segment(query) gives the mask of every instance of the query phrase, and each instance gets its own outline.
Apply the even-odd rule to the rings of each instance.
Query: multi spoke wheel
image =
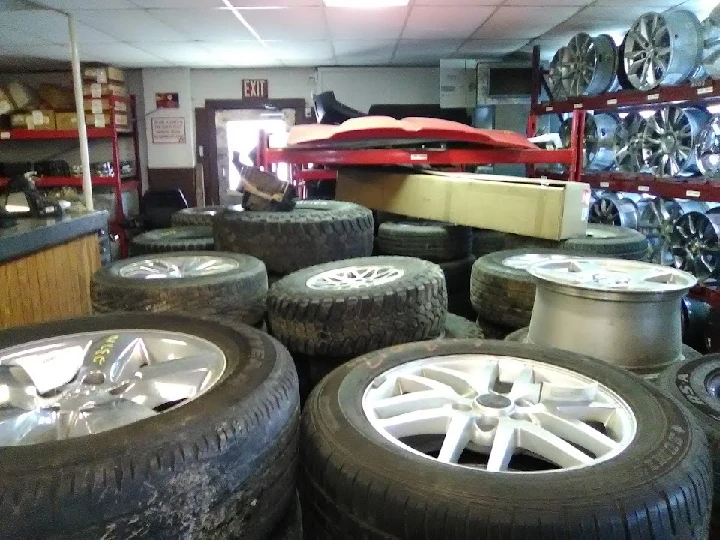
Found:
[[[636,229],[638,224],[638,212],[636,204],[631,200],[625,198],[602,196],[591,205],[588,222],[592,223],[619,226]]]
[[[236,260],[227,257],[206,255],[180,256],[169,255],[164,257],[160,256],[136,261],[120,268],[118,273],[121,277],[139,279],[167,279],[174,278],[179,279],[191,277],[201,277],[227,273],[238,269],[240,265]]]
[[[707,112],[696,108],[681,108],[673,106],[668,106],[659,110],[651,117],[647,121],[643,135],[642,146],[643,162],[654,175],[671,177],[698,172],[695,156],[695,147],[699,140],[700,133],[708,117]]]
[[[675,223],[672,238],[672,251],[675,267],[693,273],[701,282],[717,276],[720,269],[720,214],[704,214],[699,212],[691,211],[679,217]]]
[[[560,101],[567,99],[568,95],[566,88],[567,84],[565,80],[567,75],[563,70],[562,66],[566,64],[565,56],[569,54],[567,47],[562,47],[556,51],[550,64],[547,79],[548,86],[552,95],[553,100]]]
[[[696,160],[699,171],[706,178],[714,179],[715,181],[720,180],[720,115],[712,115],[710,120],[701,132],[696,149]]]
[[[629,113],[625,118],[621,119],[619,126],[615,133],[614,145],[615,157],[615,166],[620,172],[635,173],[640,172],[644,166],[642,159],[642,140],[644,133],[646,122],[644,118],[637,113]]]
[[[385,285],[397,280],[402,277],[405,273],[403,269],[391,266],[375,265],[367,266],[353,266],[332,270],[315,275],[308,279],[306,284],[308,288],[316,290],[353,290]]]
[[[650,90],[660,85],[671,85],[686,81],[697,69],[700,64],[702,49],[702,33],[699,21],[693,13],[683,10],[661,14],[650,12],[643,15],[632,25],[625,39],[624,56],[624,70],[632,86],[643,91]]]
[[[570,96],[596,95],[608,90],[614,81],[617,64],[617,48],[612,39],[606,35],[601,35],[594,38],[585,33],[579,33],[570,40],[567,49],[567,54],[562,56],[560,60],[563,73],[567,74],[564,79],[567,92]]]
[[[619,124],[618,118],[609,114],[588,114],[586,116],[584,138],[584,169],[589,170],[607,170],[614,164],[614,137]],[[571,138],[572,117],[565,118],[560,127],[560,136],[564,147],[569,147]]]
[[[675,221],[682,215],[691,211],[704,212],[707,208],[707,204],[697,201],[675,200],[668,200],[657,197],[648,204],[640,215],[638,230],[647,237],[650,248],[650,262],[666,265],[673,265],[674,259],[672,250],[674,225]]]
[[[611,391],[588,377],[549,364],[506,356],[502,357],[478,354],[428,358],[398,366],[375,378],[365,390],[362,400],[363,411],[372,426],[382,435],[400,448],[445,463],[483,469],[492,472],[554,471],[589,466],[614,457],[627,447],[635,435],[637,428],[635,416],[627,404]]]
[[[0,350],[0,446],[28,445],[89,435],[128,425],[182,405],[206,392],[218,381],[225,369],[225,356],[219,347],[201,338],[176,332],[140,330],[118,330],[69,335],[36,341]]]

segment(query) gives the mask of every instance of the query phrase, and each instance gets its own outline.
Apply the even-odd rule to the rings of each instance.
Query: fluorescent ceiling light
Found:
[[[372,9],[392,7],[403,7],[408,5],[409,0],[324,0],[325,6],[328,7],[334,7],[360,9]]]

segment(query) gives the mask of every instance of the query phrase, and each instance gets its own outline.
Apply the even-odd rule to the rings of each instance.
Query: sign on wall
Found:
[[[267,79],[242,79],[242,94],[243,98],[247,97],[260,98],[269,98],[269,85]]]
[[[152,142],[155,144],[183,144],[186,142],[185,121],[185,117],[155,117],[151,119],[151,128]]]
[[[165,92],[163,93],[156,93],[156,107],[160,109],[160,108],[169,109],[179,109],[179,93],[169,93]]]

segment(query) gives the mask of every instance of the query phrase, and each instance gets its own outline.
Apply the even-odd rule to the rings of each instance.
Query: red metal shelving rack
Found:
[[[111,119],[116,119],[115,103],[120,102],[126,103],[129,110],[123,113],[129,116],[128,125],[110,125],[101,128],[87,126],[88,139],[97,139],[110,140],[112,145],[112,159],[115,175],[111,177],[92,177],[92,184],[100,186],[110,186],[114,188],[115,201],[115,215],[110,218],[110,229],[112,234],[117,234],[119,238],[122,256],[127,256],[128,242],[124,229],[121,225],[124,219],[122,196],[123,191],[136,189],[140,198],[142,193],[139,171],[140,166],[135,97],[126,97],[110,96],[101,98],[109,100],[111,111]],[[44,130],[10,129],[0,131],[0,144],[4,141],[29,141],[68,140],[79,139],[78,130]],[[120,164],[119,141],[120,137],[132,137],[133,141],[136,175],[129,178],[123,178],[120,171]],[[43,188],[68,186],[82,188],[82,179],[75,177],[40,177],[37,182],[37,186]],[[4,185],[6,179],[0,178],[0,186]]]

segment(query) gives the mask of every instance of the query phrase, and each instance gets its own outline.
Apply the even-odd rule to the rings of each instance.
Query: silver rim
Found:
[[[176,279],[207,276],[230,272],[239,268],[239,263],[233,259],[207,255],[209,256],[167,256],[150,258],[130,263],[122,267],[118,272],[121,277],[133,279]]]
[[[363,412],[374,429],[398,448],[452,466],[463,466],[497,473],[554,472],[590,466],[617,456],[630,445],[637,431],[636,417],[630,407],[612,391],[589,377],[549,364],[514,357],[468,354],[428,358],[407,363],[387,371],[375,379],[365,390],[362,400]]]
[[[645,119],[637,113],[631,113],[621,120],[618,130],[616,131],[614,143],[615,157],[615,165],[619,171],[629,173],[638,173],[643,169],[644,165],[642,159],[642,140],[646,123]]]
[[[679,217],[689,211],[704,211],[706,206],[704,203],[692,201],[683,201],[665,200],[658,197],[652,200],[644,209],[640,217],[638,230],[647,237],[650,249],[650,261],[658,264],[673,265],[673,257],[672,252],[674,224]]]
[[[360,289],[383,285],[393,282],[401,278],[405,273],[405,271],[397,267],[386,265],[369,265],[365,266],[353,266],[331,270],[315,275],[307,280],[306,285],[308,288],[316,290],[336,290],[338,291]]]
[[[533,254],[529,253],[529,254],[518,255],[509,257],[503,260],[502,265],[519,270],[526,270],[531,266],[540,262],[564,260],[572,259],[574,257],[558,254]]]
[[[623,60],[626,74],[633,87],[645,91],[652,89],[661,84],[668,85],[681,83],[688,79],[699,66],[702,49],[701,28],[698,20],[691,12],[681,10],[661,15],[657,13],[650,12],[643,15],[632,25],[626,37]]]
[[[694,149],[698,142],[701,129],[707,117],[706,113],[698,109],[687,108],[683,109],[673,106],[669,106],[661,109],[647,120],[642,142],[643,162],[654,175],[671,177],[683,174],[690,174],[697,171]]]
[[[608,114],[587,114],[586,119],[584,137],[584,165],[587,170],[607,170],[614,164],[614,145],[615,133],[618,128],[618,118]],[[564,146],[569,147],[571,138],[572,118],[570,117],[562,121],[560,128],[560,136]]]
[[[720,115],[713,115],[711,119],[700,134],[699,141],[696,150],[696,158],[699,171],[704,176],[710,178],[720,178]]]
[[[564,261],[539,263],[528,270],[530,274],[543,281],[580,289],[629,293],[664,293],[685,290],[695,285],[696,280],[686,273],[678,270],[647,263],[614,259],[597,259],[586,258]]]
[[[560,58],[562,72],[569,74],[565,80],[567,93],[572,96],[591,95],[596,95],[607,90],[612,83],[616,71],[617,51],[612,40],[609,36],[599,36],[594,38],[584,33],[579,33],[570,40],[567,49],[567,53]]]
[[[603,196],[591,205],[589,216],[589,222],[592,223],[626,227],[633,229],[637,227],[637,206],[630,200],[622,198],[613,198]]]
[[[720,215],[707,215],[700,212],[688,212],[676,220],[674,227],[672,241],[672,251],[675,267],[691,273],[702,281],[717,276],[720,265]]]
[[[183,405],[203,394],[215,385],[226,369],[226,358],[219,347],[203,339],[182,333],[151,330],[123,330],[73,334],[40,340],[0,350],[0,446],[25,445],[62,440],[90,435],[129,425]]]
[[[562,67],[565,62],[564,58],[568,53],[567,47],[561,47],[554,55],[549,67],[548,80],[548,85],[553,95],[553,99],[557,101],[567,99],[568,95],[566,89],[565,75]]]

